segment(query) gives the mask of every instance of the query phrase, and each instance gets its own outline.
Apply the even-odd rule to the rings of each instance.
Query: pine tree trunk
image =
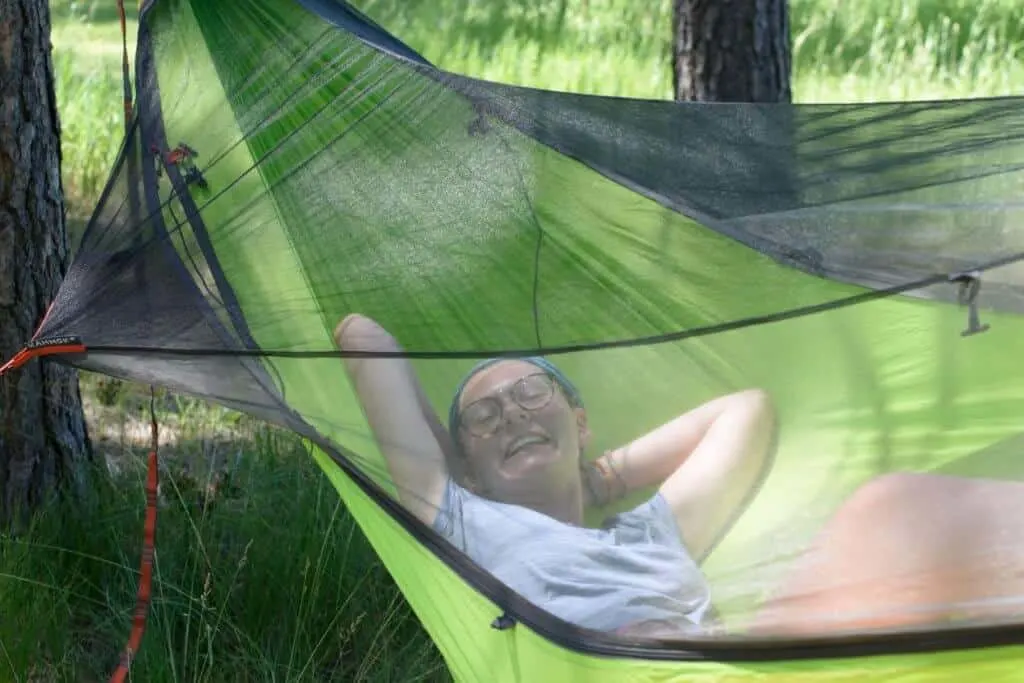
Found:
[[[7,359],[25,344],[39,324],[67,268],[68,252],[60,168],[59,128],[50,55],[50,21],[49,0],[0,0],[0,357]],[[92,456],[85,427],[76,372],[54,363],[34,361],[0,379],[0,526],[19,519],[65,485],[81,482],[84,468]]]
[[[787,0],[673,0],[673,85],[676,100],[692,101],[747,102],[788,102],[792,99],[790,82],[791,72],[790,34]]]

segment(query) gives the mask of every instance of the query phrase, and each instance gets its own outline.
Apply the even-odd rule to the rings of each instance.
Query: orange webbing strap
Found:
[[[25,349],[23,349],[16,354],[6,363],[0,367],[0,376],[20,367],[30,360],[29,352]]]
[[[30,345],[18,352],[6,363],[0,367],[0,376],[10,371],[20,368],[32,359],[55,355],[84,353],[88,350],[79,340],[72,338],[67,338],[58,340],[54,340],[50,343],[41,343],[37,345]]]
[[[146,508],[143,547],[141,558],[141,574],[130,636],[117,667],[110,678],[111,683],[125,683],[134,657],[139,650],[144,633],[151,596],[151,588],[155,547],[155,538],[157,514],[158,464],[158,427],[155,415],[155,397],[151,391],[151,449],[148,455],[148,464],[146,486]]]

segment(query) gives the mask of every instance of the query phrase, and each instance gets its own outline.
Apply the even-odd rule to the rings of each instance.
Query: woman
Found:
[[[775,417],[766,393],[753,389],[714,399],[586,465],[582,457],[591,437],[583,402],[572,382],[545,359],[490,360],[477,365],[458,388],[452,403],[447,431],[436,419],[408,362],[399,358],[346,358],[347,367],[404,504],[425,522],[516,592],[548,612],[583,627],[632,633],[660,631],[681,634],[709,626],[711,613],[707,584],[696,566],[729,527],[766,472],[775,434]],[[399,344],[377,322],[352,314],[339,323],[334,336],[342,351],[399,352]],[[610,518],[601,530],[583,527],[585,505],[606,505],[633,492],[657,486],[657,493],[634,509]]]
[[[727,530],[768,469],[776,428],[772,407],[764,392],[751,389],[708,402],[586,466],[580,457],[591,439],[585,408],[576,388],[552,365],[541,359],[487,361],[474,368],[457,390],[450,409],[448,431],[438,422],[406,360],[353,358],[346,361],[371,426],[379,440],[403,502],[423,520],[517,592],[544,609],[580,626],[672,638],[709,627],[711,610],[707,586],[696,565]],[[871,480],[844,502],[755,616],[749,633],[788,637],[933,627],[944,622],[987,623],[1018,620],[1024,615],[1024,516],[1016,514],[1024,498],[1024,483],[898,472]],[[400,347],[382,327],[362,316],[348,316],[336,329],[337,344],[346,351],[395,352]],[[634,509],[609,519],[603,529],[583,528],[583,510],[656,485],[658,493]]]

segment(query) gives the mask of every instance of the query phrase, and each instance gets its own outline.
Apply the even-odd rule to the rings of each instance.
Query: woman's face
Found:
[[[578,482],[580,455],[587,434],[584,411],[571,405],[558,384],[539,368],[528,362],[509,359],[488,367],[471,378],[464,389],[459,406],[458,437],[468,461],[469,475],[475,488],[499,500],[519,503],[533,494]]]

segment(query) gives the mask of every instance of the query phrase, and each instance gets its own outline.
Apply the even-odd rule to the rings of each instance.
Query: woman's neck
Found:
[[[477,489],[476,493],[497,502],[524,507],[569,525],[583,526],[585,501],[582,478],[577,477],[559,482],[552,479],[535,481],[532,486],[515,491],[504,491],[500,493],[494,490]]]
[[[582,526],[584,517],[583,510],[583,488],[575,482],[559,490],[551,491],[531,503],[528,507],[559,521],[574,526]]]

